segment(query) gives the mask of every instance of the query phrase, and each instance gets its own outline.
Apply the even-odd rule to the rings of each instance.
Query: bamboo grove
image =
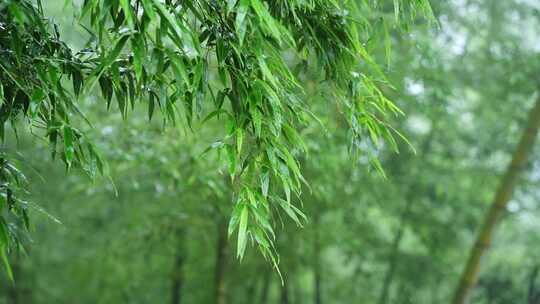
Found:
[[[540,24],[540,8],[532,1],[460,0],[274,0],[67,0],[60,3],[38,0],[0,0],[0,195],[0,254],[4,270],[0,279],[0,303],[9,303],[118,303],[316,303],[537,303],[539,297],[536,225],[538,104],[538,43],[536,25]]]

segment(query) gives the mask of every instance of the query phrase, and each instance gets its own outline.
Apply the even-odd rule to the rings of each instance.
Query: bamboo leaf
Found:
[[[246,247],[247,241],[247,234],[248,214],[249,216],[248,207],[244,205],[240,215],[239,228],[238,234],[237,255],[240,259],[240,260],[243,258]]]

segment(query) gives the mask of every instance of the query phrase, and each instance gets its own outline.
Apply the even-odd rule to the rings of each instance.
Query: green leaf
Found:
[[[227,12],[231,12],[234,7],[235,7],[238,0],[227,0]]]
[[[184,84],[189,88],[191,87],[190,78],[189,80],[188,72],[182,58],[177,54],[176,53],[169,50],[167,50],[167,54],[171,60],[176,70],[176,73],[180,75],[182,79]]]
[[[393,0],[394,8],[394,15],[396,23],[399,23],[400,7],[400,5],[399,1],[401,0]]]
[[[133,19],[133,10],[130,4],[130,0],[120,0],[120,4],[125,15],[127,20],[130,27],[133,27],[134,22]]]
[[[261,188],[262,194],[265,198],[268,197],[268,193],[270,181],[270,177],[268,172],[266,172],[262,174],[261,179]]]
[[[239,226],[238,237],[237,252],[237,256],[241,259],[243,258],[247,242],[247,231],[248,217],[248,213],[249,213],[247,205],[243,205],[243,206],[240,217]]]
[[[392,58],[392,47],[391,38],[387,24],[387,23],[386,19],[383,19],[384,37],[385,55],[386,59],[387,67],[390,67]]]
[[[234,231],[235,231],[239,224],[241,215],[243,208],[243,204],[236,204],[235,208],[234,208],[233,212],[229,221],[228,230],[228,236],[230,237]]]
[[[255,132],[256,136],[259,138],[261,137],[262,125],[262,115],[259,110],[255,107],[251,107],[253,108],[250,108],[250,114],[252,119],[253,125]]]
[[[237,151],[240,155],[242,149],[243,141],[243,132],[241,128],[237,128],[236,131],[236,145]]]
[[[192,31],[189,31],[182,22],[182,18],[178,18],[171,14],[163,4],[158,0],[152,0],[159,13],[173,30],[174,35],[176,39],[174,40],[178,43],[186,44],[184,45],[177,45],[180,47],[187,47],[191,51],[196,52],[192,55],[190,51],[185,54],[191,57],[195,57],[199,55],[200,51],[200,44],[196,42]],[[181,48],[185,53],[186,49]]]
[[[236,172],[236,165],[237,167],[236,158],[236,154],[234,148],[230,145],[226,145],[225,148],[227,155],[229,174],[230,174],[233,179],[234,177],[234,176]]]
[[[9,248],[9,238],[8,229],[5,221],[3,217],[0,216],[0,254],[10,280],[13,281],[13,275],[12,271],[7,255],[7,248]]]
[[[274,76],[272,72],[268,67],[262,55],[257,56],[259,66],[264,76],[274,87],[275,88],[279,88],[278,82],[276,78]]]
[[[13,282],[14,280],[13,274],[7,255],[7,247],[3,246],[0,246],[0,254],[3,262],[6,269],[7,274],[9,279]]]
[[[259,17],[266,25],[271,35],[275,37],[280,43],[281,41],[281,33],[275,20],[264,5],[260,0],[251,0],[251,6]]]
[[[8,247],[9,245],[9,237],[6,223],[3,217],[0,216],[0,247]]]
[[[246,32],[247,25],[246,18],[245,18],[248,12],[249,8],[250,0],[240,0],[239,6],[238,6],[236,14],[235,22],[236,34],[237,34],[240,45],[241,47],[243,43],[243,42]]]
[[[73,137],[73,131],[70,126],[64,125],[63,129],[64,133],[64,148],[66,164],[67,164],[68,168],[70,167],[73,159],[74,154]]]
[[[143,8],[144,8],[144,12],[152,21],[155,20],[156,16],[155,15],[154,9],[150,1],[152,0],[142,0]]]
[[[91,77],[93,80],[87,83],[85,87],[84,92],[88,92],[92,90],[97,80],[101,79],[101,77],[105,71],[109,68],[118,57],[122,51],[127,41],[128,41],[129,35],[125,35],[118,39],[112,51],[108,55],[101,63],[95,71]]]
[[[143,40],[141,36],[137,36],[137,38],[131,40],[132,47],[133,53],[133,64],[135,72],[135,78],[139,81],[141,80],[143,69],[143,64],[145,55],[144,44]]]
[[[72,80],[74,92],[76,96],[78,96],[80,92],[83,82],[83,78],[82,74],[80,70],[74,70],[72,74]]]
[[[217,109],[208,114],[202,121],[201,124],[203,124],[212,119],[215,117],[219,117],[220,114],[223,114],[230,118],[232,118],[232,115],[227,111],[223,109]]]
[[[303,227],[302,223],[298,217],[298,215],[300,215],[304,221],[308,218],[297,208],[290,203],[280,198],[277,199],[277,200],[279,204],[289,217],[294,220],[294,221],[299,227]]]
[[[148,111],[148,120],[151,121],[152,119],[155,106],[155,97],[153,93],[154,92],[150,92],[149,94]]]

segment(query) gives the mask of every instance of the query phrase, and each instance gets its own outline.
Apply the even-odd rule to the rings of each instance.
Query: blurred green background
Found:
[[[100,117],[101,125],[85,128],[109,163],[111,179],[91,180],[77,170],[67,174],[59,162],[50,162],[48,147],[29,134],[21,133],[18,148],[25,152],[24,166],[32,182],[28,199],[44,209],[33,213],[34,223],[26,254],[13,257],[15,285],[1,272],[0,303],[180,303],[236,303],[326,303],[449,303],[480,224],[523,129],[528,112],[540,92],[540,2],[533,0],[432,0],[432,5],[439,25],[413,24],[405,35],[391,35],[394,46],[387,72],[395,88],[386,92],[406,114],[391,123],[409,139],[417,154],[402,141],[399,154],[366,146],[360,149],[378,154],[388,179],[367,168],[368,157],[360,154],[357,165],[349,152],[347,128],[329,99],[332,93],[320,89],[316,70],[305,76],[310,102],[321,104],[316,110],[324,115],[323,125],[310,125],[302,131],[310,152],[301,164],[312,189],[306,189],[301,205],[310,220],[300,229],[289,219],[278,220],[278,247],[283,283],[269,262],[251,247],[242,263],[234,257],[235,240],[227,238],[227,225],[232,206],[219,159],[213,153],[201,154],[216,138],[220,122],[191,131],[180,127],[163,127],[159,119],[148,122],[146,111],[134,110],[124,122],[119,114],[108,113],[100,100],[90,97],[83,106],[89,117]],[[482,271],[470,303],[540,303],[540,278],[535,279],[540,265],[540,210],[539,206],[540,149],[537,145],[495,234],[492,247],[482,262]],[[60,1],[42,1],[49,15],[59,24],[63,36],[75,47],[81,47],[86,33],[73,22],[73,8]],[[385,62],[383,48],[379,60]]]

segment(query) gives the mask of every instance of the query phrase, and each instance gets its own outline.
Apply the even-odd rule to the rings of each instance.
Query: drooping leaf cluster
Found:
[[[319,0],[303,1],[275,1],[245,0],[233,1],[84,0],[79,17],[81,24],[92,36],[86,47],[77,53],[61,41],[57,30],[44,16],[39,1],[4,1],[0,7],[1,17],[2,76],[4,122],[19,117],[30,127],[45,130],[42,134],[50,141],[53,155],[58,151],[68,168],[76,164],[92,174],[105,170],[97,151],[71,123],[73,116],[83,116],[77,108],[77,101],[93,94],[98,87],[109,109],[114,102],[125,119],[131,109],[140,104],[147,108],[149,120],[159,108],[164,123],[190,127],[214,119],[224,125],[220,140],[208,145],[222,156],[226,165],[235,202],[229,226],[229,235],[238,230],[237,256],[242,257],[249,239],[276,265],[272,220],[275,210],[282,210],[300,225],[306,216],[291,203],[291,197],[300,196],[302,185],[306,183],[297,158],[306,152],[299,129],[314,118],[310,110],[310,97],[305,95],[301,79],[306,66],[320,67],[321,79],[330,89],[349,126],[353,147],[360,147],[366,141],[377,147],[383,138],[395,148],[394,131],[385,121],[388,115],[401,113],[385,95],[382,88],[387,86],[384,74],[366,47],[366,41],[377,38],[374,28],[382,23],[373,21],[369,14],[393,4],[396,20],[413,18],[417,9],[430,13],[427,1],[364,1],[360,3]],[[60,141],[63,148],[57,151]]]
[[[303,97],[303,88],[289,63],[314,64],[323,68],[324,79],[331,81],[334,95],[345,110],[355,141],[360,141],[366,128],[375,144],[381,136],[394,141],[390,129],[379,116],[400,112],[384,95],[378,87],[377,80],[383,80],[384,76],[359,39],[369,35],[369,21],[356,20],[354,16],[361,16],[362,7],[352,4],[341,4],[330,1],[209,1],[165,2],[149,0],[145,1],[85,1],[82,17],[88,19],[98,36],[101,64],[92,76],[98,79],[104,96],[110,101],[114,90],[120,109],[125,113],[129,92],[134,88],[141,89],[133,95],[147,95],[149,118],[156,107],[162,109],[167,120],[174,122],[178,117],[191,127],[194,119],[221,119],[225,127],[223,138],[210,146],[225,156],[236,202],[230,224],[230,234],[238,228],[238,255],[242,256],[249,236],[256,242],[264,254],[272,256],[274,232],[270,223],[271,206],[280,207],[299,224],[303,214],[291,204],[291,195],[299,195],[303,178],[295,155],[305,151],[297,129],[311,118],[308,101]],[[208,80],[216,74],[219,81],[215,84]]]
[[[43,17],[42,7],[27,1],[3,1],[0,5],[0,138],[4,143],[7,130],[13,130],[17,136],[17,128],[22,124],[32,132],[49,141],[52,157],[59,155],[68,168],[74,165],[80,167],[92,175],[104,172],[104,165],[92,143],[84,139],[84,135],[72,124],[72,116],[81,114],[74,96],[80,92],[86,68],[79,55],[74,53],[60,38],[58,28]],[[29,226],[28,211],[29,204],[22,199],[26,183],[25,176],[17,167],[12,151],[2,150],[0,164],[0,194],[3,198],[0,202],[0,253],[4,258],[10,246],[18,246],[22,235]]]

